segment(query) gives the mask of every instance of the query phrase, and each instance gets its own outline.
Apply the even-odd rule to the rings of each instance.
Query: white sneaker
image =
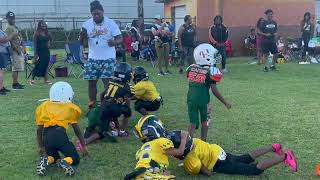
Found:
[[[227,73],[230,72],[226,69],[223,69],[222,72],[223,73]]]

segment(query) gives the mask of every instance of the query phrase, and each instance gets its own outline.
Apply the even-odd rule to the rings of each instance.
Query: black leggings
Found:
[[[101,107],[101,112],[100,119],[101,127],[100,132],[99,134],[101,139],[105,137],[107,132],[109,131],[109,123],[122,115],[127,118],[131,116],[132,113],[130,107],[126,105],[123,105],[114,103],[104,102]]]
[[[143,108],[147,111],[156,111],[160,108],[161,104],[161,102],[157,100],[152,101],[148,101],[138,100],[135,102],[135,110],[138,111]]]
[[[248,175],[246,176],[253,175],[259,175],[264,172],[261,170],[256,167],[256,164],[253,164],[254,160],[249,154],[245,154],[240,156],[237,156],[230,154],[227,153],[226,159],[224,160],[218,160],[216,164],[213,169],[214,172],[226,174],[241,175]]]
[[[59,151],[66,157],[71,157],[73,161],[72,165],[76,165],[80,163],[80,158],[75,148],[73,143],[69,141],[65,128],[58,126],[52,126],[54,127],[49,127],[44,129],[44,144],[47,155],[53,157],[55,161],[59,159],[60,159]]]
[[[302,57],[303,59],[306,55],[306,52],[310,53],[310,49],[308,45],[310,40],[311,40],[311,37],[308,35],[303,35],[302,38],[304,44],[303,48]]]

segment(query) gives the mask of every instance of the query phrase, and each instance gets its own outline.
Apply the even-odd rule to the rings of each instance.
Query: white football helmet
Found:
[[[73,100],[74,92],[70,84],[69,84],[66,82],[60,81],[53,84],[50,89],[49,96],[50,101],[61,102],[69,102]]]
[[[216,57],[218,53],[218,50],[213,47],[212,45],[205,43],[204,43],[197,46],[194,51],[194,57],[196,64],[201,65],[206,65],[210,66],[216,64]]]

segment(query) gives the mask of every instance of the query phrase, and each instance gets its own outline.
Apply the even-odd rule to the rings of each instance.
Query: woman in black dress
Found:
[[[44,82],[47,84],[52,84],[48,80],[48,67],[50,59],[50,51],[49,49],[51,38],[48,32],[47,25],[42,19],[41,21],[39,21],[37,29],[34,36],[34,49],[35,53],[34,55],[35,63],[35,67],[33,71],[32,77],[30,81],[30,85],[35,85],[35,80],[34,82],[35,77],[44,77]]]

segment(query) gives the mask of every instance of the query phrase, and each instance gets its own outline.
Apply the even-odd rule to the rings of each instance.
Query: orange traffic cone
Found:
[[[319,177],[320,175],[320,165],[319,163],[316,169],[316,173]]]

